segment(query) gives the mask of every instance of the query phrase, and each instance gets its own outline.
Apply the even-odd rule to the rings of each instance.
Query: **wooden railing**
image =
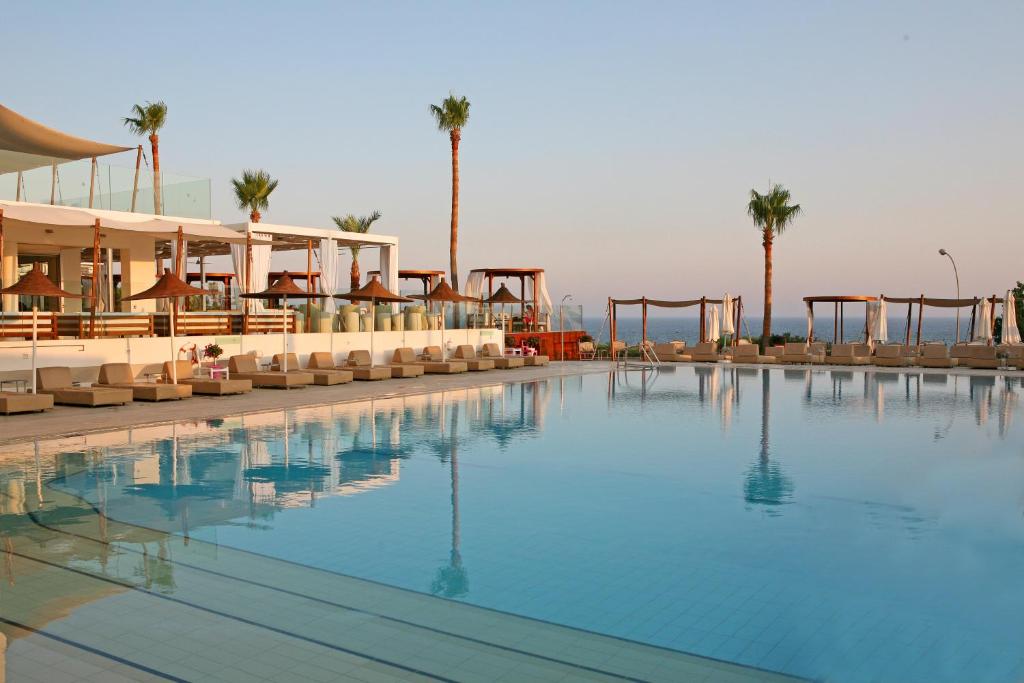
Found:
[[[28,312],[12,312],[10,313],[0,313],[0,339],[16,338],[21,339],[30,339],[32,335],[32,314]],[[36,326],[37,339],[48,340],[57,338],[57,322],[54,312],[38,312]]]
[[[175,336],[215,336],[232,334],[232,321],[238,315],[225,311],[214,311],[210,312],[179,312],[176,317]],[[156,331],[159,336],[169,336],[169,315],[163,314],[156,318]]]
[[[121,313],[97,313],[93,322],[89,313],[61,313],[56,316],[56,331],[59,336],[84,339],[93,337],[98,338],[139,337],[155,336],[154,315],[147,313]]]
[[[280,311],[267,311],[259,313],[251,313],[247,316],[235,316],[235,333],[248,334],[279,334],[283,332],[284,322]],[[288,333],[297,333],[297,319],[294,311],[289,310],[287,316]]]

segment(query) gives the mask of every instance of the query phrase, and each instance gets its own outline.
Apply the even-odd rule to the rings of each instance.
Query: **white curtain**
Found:
[[[468,277],[466,283],[463,293],[467,296],[475,298],[481,298],[485,293],[483,292],[484,272],[479,270],[478,272],[471,272]],[[474,304],[467,304],[467,310],[472,313],[477,312],[478,305]]]
[[[254,239],[266,240],[268,244],[253,244],[252,249],[252,265],[251,282],[253,291],[260,291],[266,288],[271,256],[271,235],[253,232],[252,235]],[[231,244],[231,256],[236,280],[240,292],[245,292],[245,256],[246,248],[245,244]],[[258,299],[252,299],[250,305],[250,312],[259,313],[265,310],[263,301]]]
[[[808,301],[806,314],[807,320],[807,325],[806,338],[810,340],[813,332],[813,311],[812,304]],[[764,343],[767,344],[769,340],[764,340]]]
[[[711,306],[708,313],[709,319],[707,329],[707,341],[716,342],[720,337],[719,309],[718,306]]]
[[[1009,344],[1020,344],[1021,338],[1016,319],[1016,303],[1012,291],[1007,291],[1004,301],[1002,336],[1002,343]]]
[[[539,273],[537,276],[537,282],[540,299],[541,312],[545,312],[550,315],[553,311],[553,304],[546,285],[546,280],[545,273]]]
[[[729,294],[730,293],[726,293],[723,298],[722,311],[722,318],[721,331],[724,336],[726,334],[731,335],[736,333],[733,319],[735,314],[733,302]]]
[[[336,240],[328,238],[320,240],[320,264],[321,270],[320,287],[322,293],[329,296],[323,300],[324,311],[332,315],[336,312],[337,301],[332,295],[339,292],[338,281],[340,258]]]
[[[866,309],[867,327],[869,335],[868,343],[879,342],[884,344],[887,340],[887,303],[883,300],[875,302],[867,302]]]
[[[179,256],[177,253],[177,239],[170,241],[171,254],[170,265],[171,271],[177,273],[179,270]],[[183,256],[180,265],[181,279],[185,281],[187,273],[188,240],[183,240]],[[158,273],[157,275],[158,279],[163,273]],[[244,245],[243,252],[244,254]]]
[[[974,341],[989,342],[992,338],[992,317],[993,309],[988,299],[982,299],[979,305],[976,319]]]

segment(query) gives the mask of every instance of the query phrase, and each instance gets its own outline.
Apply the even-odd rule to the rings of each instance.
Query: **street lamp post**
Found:
[[[949,252],[943,248],[939,248],[939,254],[948,257],[953,267],[956,285],[956,298],[960,300],[960,288],[957,267],[955,261]],[[959,332],[960,328],[959,317],[959,304],[956,308],[956,336],[955,343],[959,343]]]
[[[563,315],[565,302],[572,299],[572,294],[566,294],[562,299],[560,304],[559,313],[560,339],[560,360],[564,362],[564,322]]]

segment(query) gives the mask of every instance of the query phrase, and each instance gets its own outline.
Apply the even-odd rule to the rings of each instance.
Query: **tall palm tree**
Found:
[[[338,228],[347,232],[362,234],[367,233],[373,223],[381,218],[381,214],[378,210],[367,216],[356,217],[353,213],[343,217],[334,215],[332,219]],[[350,283],[352,291],[360,287],[360,271],[358,261],[360,246],[351,246],[352,262],[350,273]]]
[[[135,104],[132,108],[132,116],[123,118],[123,122],[135,135],[148,136],[151,146],[153,166],[154,213],[158,215],[162,215],[162,195],[160,179],[159,132],[166,122],[167,106],[163,101],[152,103],[147,101],[144,105]]]
[[[801,205],[790,205],[790,192],[778,183],[771,186],[766,194],[761,194],[752,188],[747,208],[747,212],[757,228],[761,230],[765,255],[764,280],[764,303],[762,347],[767,347],[771,333],[772,297],[772,252],[774,239],[783,233],[801,212]]]
[[[452,167],[452,199],[450,237],[450,258],[451,286],[457,290],[459,286],[457,262],[458,229],[459,207],[459,147],[461,139],[461,129],[468,123],[470,103],[464,96],[459,98],[451,93],[440,105],[430,105],[430,111],[436,121],[439,131],[448,132],[451,141]]]
[[[249,210],[250,222],[257,223],[261,221],[261,211],[267,210],[269,206],[269,196],[276,188],[279,180],[273,179],[265,170],[244,170],[241,179],[234,178],[231,180],[238,208],[244,211]]]

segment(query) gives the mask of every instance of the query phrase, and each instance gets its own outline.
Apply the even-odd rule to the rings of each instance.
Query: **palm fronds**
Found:
[[[760,193],[753,189],[750,192],[750,198],[747,208],[747,212],[757,228],[773,236],[781,235],[788,226],[800,215],[802,210],[800,204],[790,205],[791,195],[789,191],[779,184],[774,184],[765,195]]]
[[[241,179],[233,178],[231,182],[239,210],[254,212],[261,212],[269,208],[269,196],[277,188],[278,180],[274,179],[264,170],[247,170],[243,171]]]
[[[132,108],[132,116],[123,118],[123,122],[133,134],[142,136],[156,134],[165,125],[167,113],[167,105],[162,101],[152,103],[148,101],[143,105],[135,104]]]
[[[469,118],[470,103],[466,97],[457,97],[451,94],[442,101],[440,106],[431,104],[429,109],[436,121],[439,130],[444,131],[460,130],[465,126]]]
[[[374,211],[368,216],[362,216],[358,217],[353,214],[348,214],[344,216],[332,216],[332,220],[340,230],[353,233],[364,234],[368,232],[372,224],[381,218],[381,211]],[[358,258],[360,246],[350,246],[354,258]]]

